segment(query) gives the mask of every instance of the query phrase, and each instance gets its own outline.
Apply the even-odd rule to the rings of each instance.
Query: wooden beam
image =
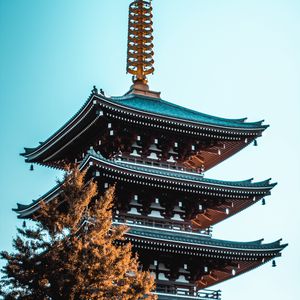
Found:
[[[190,160],[191,160],[198,166],[202,166],[200,165],[204,164],[204,158],[199,155],[195,155],[191,157]]]
[[[221,150],[219,148],[215,149],[211,149],[207,148],[209,149],[203,149],[202,152],[211,153],[209,154],[219,155],[219,153]]]
[[[226,214],[226,212],[224,210],[215,208],[208,208],[208,210],[209,210],[213,213],[222,214]]]
[[[199,214],[209,221],[212,221],[212,219],[210,215],[206,212],[202,214]]]
[[[215,275],[213,271],[212,270],[208,276],[210,278],[215,281],[218,281],[219,279],[219,277]]]
[[[197,218],[196,219],[192,219],[191,222],[197,226],[201,228],[202,228],[202,223],[199,222]]]
[[[208,282],[203,278],[202,278],[198,281],[201,285],[206,286],[207,286]]]

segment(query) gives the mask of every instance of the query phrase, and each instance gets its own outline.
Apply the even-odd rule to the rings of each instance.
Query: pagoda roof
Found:
[[[78,112],[58,130],[54,134],[34,148],[24,148],[25,152],[20,155],[25,156],[27,162],[35,162],[54,166],[58,166],[63,152],[75,142],[88,133],[94,125],[99,124],[103,118],[102,116],[115,119],[119,122],[124,122],[142,125],[152,128],[158,128],[162,130],[168,130],[175,133],[193,135],[199,137],[216,139],[222,141],[224,148],[221,155],[217,155],[209,153],[204,153],[202,157],[206,157],[210,163],[205,164],[206,170],[232,155],[249,144],[255,139],[261,135],[268,125],[262,125],[263,121],[255,122],[245,122],[247,118],[237,119],[228,119],[216,117],[189,109],[158,98],[154,98],[135,94],[130,94],[120,97],[109,97],[94,91],[93,92]],[[58,165],[54,162],[58,159]]]
[[[263,239],[258,240],[249,242],[240,242],[224,240],[216,239],[206,236],[195,234],[187,234],[184,232],[180,233],[177,231],[172,232],[170,231],[157,229],[152,227],[150,228],[140,226],[136,226],[130,225],[130,229],[127,235],[132,236],[141,237],[149,239],[153,239],[157,241],[174,242],[189,245],[192,247],[197,246],[214,248],[221,249],[225,251],[229,250],[233,251],[237,251],[264,252],[277,252],[283,250],[288,244],[281,244],[281,240],[276,241],[271,243],[263,243]],[[232,255],[236,255],[233,252]]]
[[[205,178],[202,174],[196,173],[163,168],[162,167],[152,166],[127,162],[116,159],[116,160],[105,159],[102,155],[93,151],[89,151],[88,155],[84,159],[81,164],[81,168],[87,165],[91,165],[94,160],[95,163],[100,162],[108,167],[110,166],[116,168],[121,171],[122,170],[129,172],[130,171],[135,173],[139,176],[152,176],[159,177],[167,179],[180,181],[186,184],[191,184],[197,183],[207,187],[207,190],[211,188],[214,190],[218,188],[231,188],[239,190],[269,190],[273,188],[277,183],[270,183],[270,179],[258,182],[252,182],[253,178],[249,179],[240,181],[228,181],[211,179]]]
[[[134,170],[140,172],[144,174],[152,174],[157,176],[161,176],[171,178],[187,181],[195,182],[199,182],[210,185],[228,187],[256,188],[260,187],[261,188],[266,188],[270,189],[276,185],[276,183],[270,184],[270,179],[258,182],[253,182],[253,178],[245,180],[239,181],[228,181],[212,179],[204,178],[202,174],[168,169],[163,168],[153,167],[120,161],[120,162],[116,161],[115,164],[121,167],[126,167],[127,169]]]
[[[95,169],[99,168],[116,174],[116,176],[123,176],[128,181],[125,177],[129,176],[131,181],[136,180],[145,184],[149,181],[155,182],[156,186],[164,188],[169,185],[175,190],[206,194],[207,195],[216,195],[236,199],[247,199],[250,197],[257,197],[257,200],[262,197],[270,194],[270,191],[277,183],[270,183],[270,179],[259,182],[252,182],[252,179],[240,181],[227,181],[204,178],[201,174],[175,170],[151,166],[141,165],[131,163],[117,160],[110,160],[105,158],[100,154],[90,150],[80,165],[80,170],[92,165]],[[28,205],[18,204],[17,208],[12,209],[18,213],[20,218],[24,218],[28,217],[38,209],[39,202],[43,200],[47,202],[57,196],[60,191],[60,185],[58,185],[39,198]],[[251,200],[251,204],[256,202]]]
[[[203,113],[190,109],[184,107],[167,101],[159,98],[155,98],[136,94],[129,94],[124,96],[118,97],[112,97],[107,100],[115,103],[122,106],[131,108],[139,111],[143,111],[149,113],[161,116],[165,116],[186,121],[191,121],[203,125],[208,125],[226,128],[253,129],[264,129],[268,127],[268,125],[262,125],[263,121],[253,122],[245,122],[247,118],[234,119],[230,119],[218,117]]]
[[[240,275],[265,263],[277,257],[281,256],[281,252],[288,244],[281,244],[281,240],[266,244],[262,243],[263,239],[250,242],[236,242],[216,239],[196,235],[192,237],[184,232],[180,233],[172,233],[168,231],[146,228],[131,227],[126,234],[126,238],[132,243],[134,248],[143,249],[165,253],[188,256],[192,261],[193,265],[201,267],[197,258],[211,259],[231,262],[228,266],[220,267],[216,264],[208,273],[203,275],[195,281],[198,288],[206,288],[221,282]]]

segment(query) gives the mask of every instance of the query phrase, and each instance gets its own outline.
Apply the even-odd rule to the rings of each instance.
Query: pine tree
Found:
[[[128,229],[124,226],[112,226],[112,210],[115,187],[110,187],[103,196],[97,199],[97,185],[94,181],[85,182],[86,172],[81,172],[76,168],[67,173],[61,184],[61,194],[48,203],[41,202],[38,215],[34,217],[34,226],[30,228],[25,225],[18,229],[18,235],[13,242],[15,253],[1,252],[1,258],[7,260],[7,264],[3,267],[2,271],[5,275],[1,281],[1,295],[6,299],[22,299],[26,300],[39,299],[81,299],[85,300],[102,299],[122,300],[157,299],[151,292],[154,288],[154,281],[149,272],[140,270],[137,256],[133,256],[131,244],[125,241],[124,235]]]

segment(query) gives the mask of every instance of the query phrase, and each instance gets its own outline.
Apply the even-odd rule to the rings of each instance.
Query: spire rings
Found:
[[[127,72],[134,75],[133,82],[140,81],[147,84],[146,74],[147,75],[154,73],[154,68],[153,66],[154,62],[153,58],[154,54],[153,47],[153,31],[152,24],[153,26],[152,16],[153,18],[152,10],[151,1],[141,0],[136,0],[130,4],[129,9],[128,36],[127,66]]]

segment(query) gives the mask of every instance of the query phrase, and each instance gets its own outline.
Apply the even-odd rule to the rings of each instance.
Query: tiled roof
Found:
[[[249,188],[258,189],[262,188],[267,190],[267,192],[277,184],[275,183],[270,184],[269,179],[264,181],[258,182],[252,182],[252,179],[245,180],[241,181],[227,181],[204,178],[201,174],[194,173],[162,168],[136,164],[120,161],[115,161],[104,158],[101,154],[98,154],[93,151],[89,151],[89,152],[84,159],[81,164],[81,168],[83,168],[87,165],[90,160],[96,160],[108,166],[112,166],[115,168],[120,168],[130,171],[140,172],[142,174],[161,176],[168,178],[205,184],[214,187],[221,186],[225,188],[234,188],[247,189]],[[17,208],[12,210],[19,212],[26,210],[34,206],[42,199],[46,199],[53,196],[59,189],[61,185],[57,185],[49,191],[44,195],[38,199],[27,205],[19,204]]]
[[[57,143],[62,136],[66,135],[68,136],[70,130],[75,126],[82,126],[82,122],[88,117],[84,114],[88,113],[91,106],[97,106],[97,104],[101,104],[111,106],[114,110],[118,109],[125,110],[133,110],[139,113],[145,113],[152,117],[169,118],[165,121],[175,122],[176,124],[182,122],[187,122],[194,123],[190,126],[196,126],[210,127],[211,133],[215,130],[229,130],[234,133],[239,134],[242,132],[247,135],[251,131],[251,139],[261,135],[261,132],[269,125],[262,125],[263,121],[255,122],[245,122],[246,118],[240,119],[228,119],[216,117],[189,109],[166,101],[158,98],[154,98],[138,95],[131,94],[119,97],[107,97],[102,94],[99,94],[94,91],[93,92],[77,113],[57,131],[37,147],[33,148],[28,147],[24,148],[25,152],[21,154],[26,157],[28,162],[38,161],[43,153],[47,151]],[[89,121],[92,122],[96,119],[94,118]]]
[[[162,168],[154,167],[150,167],[142,165],[133,164],[124,162],[117,161],[113,163],[116,164],[114,165],[125,167],[132,170],[135,170],[150,174],[164,176],[179,179],[187,180],[196,181],[209,184],[226,186],[235,187],[251,188],[258,187],[267,187],[271,188],[277,184],[275,183],[270,184],[270,179],[265,180],[260,182],[252,182],[252,178],[247,180],[239,181],[228,181],[211,179],[205,178],[200,174],[188,172]],[[102,159],[107,160],[103,158],[103,156]]]
[[[101,154],[98,154],[93,151],[91,151],[89,155],[86,156],[82,164],[85,164],[89,159],[93,157],[99,160],[115,166],[125,168],[129,170],[138,171],[144,173],[167,177],[176,179],[193,181],[205,184],[215,185],[227,187],[255,188],[268,188],[270,189],[276,185],[276,183],[270,184],[270,179],[265,180],[260,182],[252,182],[252,178],[250,179],[239,181],[229,181],[219,180],[204,178],[201,174],[176,170],[157,167],[153,167],[145,165],[138,164],[115,160],[115,161],[104,158]]]
[[[132,108],[138,110],[163,116],[166,116],[178,119],[192,121],[198,123],[209,125],[217,126],[238,128],[245,129],[255,129],[259,128],[263,129],[269,126],[265,125],[261,125],[263,121],[255,122],[245,122],[246,118],[240,119],[230,119],[222,118],[206,114],[193,110],[183,107],[161,99],[154,98],[138,95],[130,94],[125,96],[119,97],[112,97],[108,99],[108,100],[124,106]]]
[[[224,240],[214,239],[210,237],[204,237],[200,235],[196,235],[194,236],[188,235],[183,232],[182,233],[159,230],[153,228],[130,228],[129,233],[127,234],[147,238],[151,238],[156,239],[173,242],[178,242],[185,243],[202,246],[217,247],[241,250],[247,250],[251,251],[260,250],[272,250],[270,251],[278,250],[282,250],[287,245],[285,244],[281,245],[281,240],[272,243],[264,244],[261,242],[264,240],[259,240],[251,242],[236,242]]]

